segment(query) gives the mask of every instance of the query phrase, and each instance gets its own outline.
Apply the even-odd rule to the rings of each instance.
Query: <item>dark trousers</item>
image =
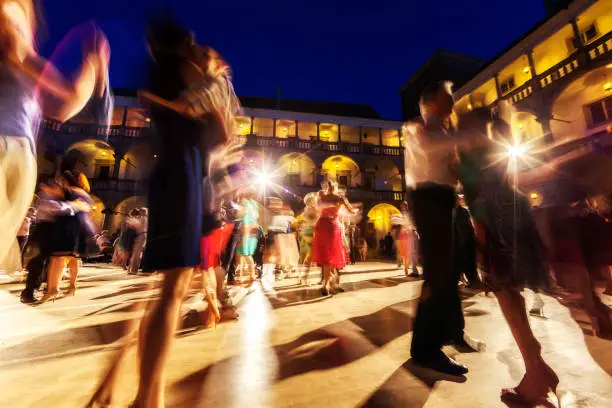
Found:
[[[455,214],[455,232],[456,254],[459,264],[460,272],[464,274],[469,284],[476,285],[481,283],[477,270],[476,254],[477,248],[476,235],[471,220],[469,212],[465,207],[457,207]]]
[[[33,248],[35,253],[26,266],[28,272],[24,292],[33,296],[34,291],[40,288],[45,276],[45,268],[51,254],[52,235],[54,224],[49,222],[43,222],[34,225],[33,230],[30,235],[28,245]]]
[[[453,210],[456,201],[453,187],[431,183],[423,183],[410,193],[409,201],[413,218],[420,236],[420,247],[423,257],[423,269],[424,283],[414,323],[411,355],[416,360],[427,360],[440,356],[442,346],[462,337],[465,325],[458,288],[459,274],[458,261],[455,256],[454,240]]]

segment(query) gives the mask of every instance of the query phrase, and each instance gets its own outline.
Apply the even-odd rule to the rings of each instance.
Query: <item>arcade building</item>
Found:
[[[258,98],[241,98],[244,115],[237,118],[235,133],[244,145],[244,160],[256,169],[263,161],[274,176],[274,182],[285,187],[278,195],[298,212],[303,206],[302,197],[308,193],[318,191],[323,180],[330,178],[337,181],[351,202],[359,202],[363,204],[365,228],[380,238],[390,230],[390,216],[399,212],[399,206],[403,198],[403,151],[400,131],[402,122],[383,120],[375,110],[367,105]],[[90,180],[94,201],[92,219],[99,230],[117,231],[130,209],[146,206],[146,182],[157,156],[153,145],[152,130],[147,112],[137,103],[135,90],[115,89],[115,105],[110,128],[103,127],[84,115],[78,116],[63,124],[48,120],[43,123],[38,150],[40,180],[52,177],[61,160],[71,160]]]

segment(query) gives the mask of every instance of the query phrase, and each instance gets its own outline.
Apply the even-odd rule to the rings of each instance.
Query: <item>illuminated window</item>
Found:
[[[266,118],[254,118],[253,123],[253,132],[256,136],[261,137],[272,137],[274,128],[274,120]]]
[[[359,142],[359,127],[355,126],[345,125],[341,125],[341,138],[343,143],[349,143],[358,144]]]
[[[251,128],[251,117],[237,116],[235,119],[235,128],[234,130],[235,134],[245,136],[249,134],[250,134]]]
[[[363,127],[362,130],[362,142],[368,144],[375,145],[379,145],[380,141],[379,128],[367,127]]]
[[[330,142],[338,142],[338,125],[334,124],[324,123],[319,124],[320,139],[321,141]]]
[[[500,89],[502,94],[503,94],[507,93],[513,89],[514,89],[515,85],[514,76],[511,77],[500,84]]]
[[[382,137],[383,145],[385,146],[389,146],[396,147],[400,146],[399,140],[400,134],[399,135],[399,130],[395,129],[383,129],[382,132]]]
[[[612,96],[593,103],[585,107],[586,114],[589,127],[593,127],[601,125],[606,123],[612,121]]]
[[[316,123],[312,122],[306,122],[298,121],[298,135],[299,139],[306,140],[315,140],[317,136],[317,127]]]
[[[295,121],[291,120],[277,119],[276,122],[276,138],[286,138],[295,137],[296,131]]]

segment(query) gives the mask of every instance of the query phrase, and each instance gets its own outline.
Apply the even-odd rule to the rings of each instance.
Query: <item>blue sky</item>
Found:
[[[398,88],[436,49],[441,48],[489,59],[545,16],[543,1],[533,0],[496,1],[492,0],[437,1],[391,0],[287,0],[237,1],[175,0],[42,0],[46,31],[43,37],[42,51],[47,57],[70,29],[87,20],[94,19],[108,35],[112,47],[111,80],[114,87],[142,87],[147,57],[143,39],[143,25],[151,12],[161,6],[170,7],[181,20],[196,33],[197,39],[218,49],[232,65],[238,94],[250,96],[275,96],[277,86],[281,86],[283,98],[369,103],[386,119],[400,119]]]

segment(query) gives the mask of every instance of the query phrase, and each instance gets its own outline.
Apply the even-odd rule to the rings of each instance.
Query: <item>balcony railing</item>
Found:
[[[304,151],[317,150],[338,153],[399,156],[403,155],[403,148],[396,146],[380,146],[363,143],[330,142],[295,138],[288,138],[268,137],[253,135],[240,135],[241,143],[250,147],[260,147],[300,150]],[[150,129],[118,126],[105,127],[96,125],[67,123],[61,124],[53,120],[44,120],[43,129],[59,134],[72,135],[79,135],[85,138],[92,137],[98,139],[134,139],[145,138],[150,135]]]
[[[561,62],[543,73],[539,76],[540,80],[539,81],[541,88],[545,88],[547,86],[551,84],[555,81],[564,77],[577,69],[579,66],[578,58],[575,55]]]
[[[612,31],[598,39],[592,42],[591,44],[587,45],[587,52],[591,61],[595,60],[606,54],[612,50]]]
[[[360,144],[340,142],[328,142],[313,140],[306,140],[295,138],[285,138],[265,137],[253,135],[241,136],[240,137],[245,145],[251,147],[262,147],[301,150],[307,151],[312,150],[326,151],[336,153],[363,154],[374,155],[401,156],[403,153],[403,148],[395,146],[378,146],[366,144]]]
[[[389,202],[394,201],[401,202],[403,199],[403,192],[399,191],[374,191],[363,188],[349,188],[346,193],[347,197],[351,202],[368,201],[374,202],[389,201]],[[313,185],[312,186],[306,185],[301,185],[299,186],[286,186],[286,189],[299,197],[304,197],[307,193],[316,192],[319,190],[319,186]]]
[[[144,185],[135,180],[102,179],[94,178],[90,180],[91,187],[93,192],[100,191],[108,191],[129,192],[133,193]]]
[[[124,138],[135,139],[144,138],[148,136],[149,127],[135,127],[113,126],[108,127],[92,124],[60,123],[54,120],[47,119],[42,123],[42,128],[46,131],[50,131],[58,134],[71,135],[80,135],[84,137],[91,137],[99,139],[118,138]]]

